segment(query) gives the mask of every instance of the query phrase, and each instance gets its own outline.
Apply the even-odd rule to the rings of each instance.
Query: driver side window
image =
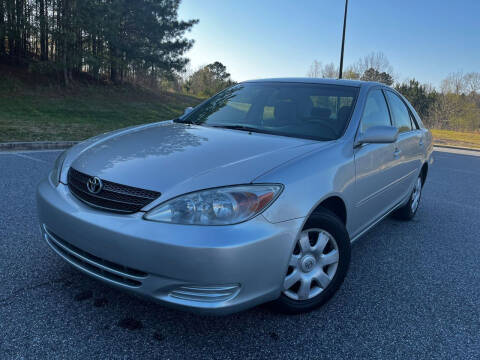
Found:
[[[364,132],[369,128],[375,126],[391,126],[391,122],[389,113],[385,98],[381,90],[378,89],[370,91],[367,98],[365,108],[362,117],[360,128],[360,132]]]

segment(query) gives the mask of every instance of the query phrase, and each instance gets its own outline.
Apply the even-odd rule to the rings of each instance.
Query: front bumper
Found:
[[[304,219],[296,219],[275,224],[270,223],[261,215],[247,222],[230,226],[200,226],[167,224],[142,220],[143,213],[123,215],[100,211],[85,205],[70,194],[68,187],[62,184],[55,188],[47,178],[39,184],[37,192],[37,204],[43,236],[49,245],[66,261],[91,276],[113,285],[157,300],[175,307],[186,308],[198,312],[216,314],[225,314],[239,311],[276,298],[280,295],[289,257]]]

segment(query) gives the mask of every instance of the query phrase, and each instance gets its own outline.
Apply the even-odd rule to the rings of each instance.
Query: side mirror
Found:
[[[357,137],[355,144],[357,146],[368,143],[392,143],[396,141],[398,137],[398,129],[393,126],[374,126],[367,129],[364,133],[360,133]]]

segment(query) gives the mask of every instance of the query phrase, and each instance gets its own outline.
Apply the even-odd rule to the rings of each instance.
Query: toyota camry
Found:
[[[269,302],[278,310],[289,313],[309,312],[331,298],[343,281],[349,268],[351,243],[388,215],[407,221],[415,216],[432,159],[432,137],[409,102],[395,90],[380,83],[342,80],[298,79],[249,80],[226,89],[175,119],[123,129],[97,136],[76,145],[59,156],[51,173],[38,185],[37,198],[41,231],[44,239],[61,258],[89,276],[170,306],[209,314],[226,314]]]

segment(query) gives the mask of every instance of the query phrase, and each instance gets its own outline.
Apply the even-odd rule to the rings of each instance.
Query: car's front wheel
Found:
[[[292,252],[283,284],[283,291],[279,299],[274,302],[275,307],[282,312],[291,313],[298,313],[310,311],[328,301],[342,284],[348,269],[350,260],[350,240],[346,229],[342,221],[335,214],[323,208],[321,211],[314,213],[306,223],[300,235]]]

